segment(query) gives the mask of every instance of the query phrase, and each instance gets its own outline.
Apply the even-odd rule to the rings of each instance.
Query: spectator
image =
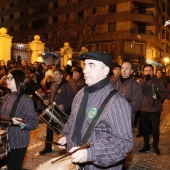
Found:
[[[160,151],[158,147],[159,142],[159,138],[160,132],[159,133],[160,120],[160,116],[161,112],[163,109],[162,105],[161,100],[164,100],[166,97],[166,91],[163,80],[158,78],[155,76],[154,75],[154,69],[152,65],[150,64],[148,64],[144,66],[143,70],[144,78],[139,82],[141,86],[143,95],[141,109],[140,107],[141,113],[141,117],[143,129],[143,131],[144,147],[138,151],[141,152],[141,153],[150,151],[150,143],[149,145],[150,134],[149,129],[150,131],[150,123],[151,121],[153,136],[153,146],[155,154],[160,155]]]

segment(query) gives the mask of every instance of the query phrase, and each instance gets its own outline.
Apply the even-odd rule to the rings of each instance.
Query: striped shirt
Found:
[[[92,145],[88,150],[87,148],[88,154],[88,161],[85,166],[85,170],[97,170],[101,169],[114,170],[121,170],[122,166],[119,162],[124,159],[129,151],[131,150],[133,143],[131,124],[131,109],[129,104],[119,92],[112,97],[106,106],[101,115],[88,141]],[[83,137],[88,128],[90,123],[91,123],[92,119],[90,114],[92,110],[98,110],[104,100],[107,96],[113,89],[113,85],[110,83],[104,87],[105,88],[100,89],[95,92],[89,94],[88,101],[86,109],[86,114],[83,126],[81,133],[81,138]],[[67,149],[69,150],[76,145],[74,141],[72,141],[72,135],[74,128],[76,118],[82,98],[84,94],[84,88],[78,92],[73,101],[71,115],[68,121],[65,125],[63,133],[67,139]]]
[[[34,110],[34,106],[31,98],[26,94],[24,94],[21,98],[17,107],[15,117],[21,118],[26,121],[26,127],[23,129],[21,129],[21,127],[17,125],[15,126],[10,126],[8,129],[8,136],[9,144],[11,149],[18,149],[23,148],[28,146],[30,139],[30,130],[31,130],[35,129],[38,123],[38,118]],[[8,94],[4,97],[4,98],[1,105],[0,113],[3,117],[7,117],[8,118],[12,109],[14,103],[17,97],[16,92]]]

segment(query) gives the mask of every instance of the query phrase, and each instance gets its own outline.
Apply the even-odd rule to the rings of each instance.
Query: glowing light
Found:
[[[166,63],[169,62],[169,58],[165,57],[167,58],[164,58],[164,62]]]

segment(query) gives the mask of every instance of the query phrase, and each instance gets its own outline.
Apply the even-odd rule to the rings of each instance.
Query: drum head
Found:
[[[40,165],[36,170],[76,170],[76,165],[74,165],[71,161],[70,157],[68,157],[64,159],[57,161],[59,162],[54,162],[53,164],[51,163],[60,157],[56,157],[58,158],[54,158]]]

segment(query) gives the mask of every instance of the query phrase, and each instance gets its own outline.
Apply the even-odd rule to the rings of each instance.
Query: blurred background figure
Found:
[[[116,79],[114,78],[120,77],[121,73],[121,66],[117,64],[118,65],[113,66],[112,73],[113,74],[110,79],[111,80]]]
[[[33,69],[34,74],[37,76],[37,80],[39,84],[40,84],[40,83],[42,80],[44,76],[42,72],[42,67],[38,62],[34,62]]]
[[[30,69],[28,65],[27,60],[23,59],[22,58],[20,65],[20,69],[25,72],[25,73],[27,77],[30,73]]]
[[[45,94],[44,98],[48,98],[49,97],[50,89],[51,85],[53,81],[53,77],[50,75],[48,75],[44,77],[40,84],[41,84],[41,89],[42,87],[43,92],[45,92]]]
[[[7,68],[5,64],[5,61],[4,60],[0,60],[0,78],[1,78],[5,75],[7,75]]]
[[[35,109],[38,110],[42,110],[44,109],[43,104],[41,100],[35,93],[37,91],[42,97],[46,94],[44,93],[43,92],[41,88],[41,86],[37,81],[37,76],[35,74],[31,74],[28,76],[29,80],[27,84],[28,93],[32,99],[34,104]]]
[[[82,86],[83,88],[85,84],[85,80],[84,80],[82,67],[77,67],[73,70],[72,77],[69,81],[70,87],[71,85],[73,92],[74,90],[75,95],[81,88],[82,90]]]
[[[12,69],[16,69],[19,68],[19,63],[17,66],[17,63],[11,60],[8,60],[7,63],[7,72]]]

